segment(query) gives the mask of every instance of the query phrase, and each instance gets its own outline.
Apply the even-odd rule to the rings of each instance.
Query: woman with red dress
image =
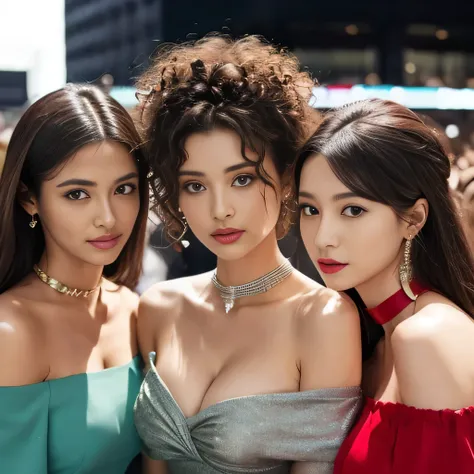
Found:
[[[335,474],[474,474],[474,265],[448,186],[450,162],[436,134],[415,113],[396,103],[373,99],[354,103],[328,113],[316,132],[304,147],[297,162],[295,178],[299,193],[301,235],[311,257],[329,287],[340,291],[355,288],[363,300],[371,317],[383,327],[385,334],[364,370],[363,383],[366,399],[361,415],[340,449],[335,466]]]

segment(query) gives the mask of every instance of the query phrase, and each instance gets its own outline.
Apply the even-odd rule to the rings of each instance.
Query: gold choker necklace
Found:
[[[225,286],[220,283],[215,272],[212,278],[212,282],[219,292],[224,304],[226,314],[233,308],[235,299],[247,296],[254,296],[268,291],[280,283],[290,275],[294,271],[292,266],[287,260],[285,262],[270,272],[248,283],[235,286]]]
[[[40,280],[52,288],[60,293],[65,294],[76,297],[87,297],[94,292],[100,287],[100,282],[95,288],[88,290],[81,290],[73,288],[70,288],[57,280],[49,276],[38,267],[38,265],[34,265],[33,269]]]

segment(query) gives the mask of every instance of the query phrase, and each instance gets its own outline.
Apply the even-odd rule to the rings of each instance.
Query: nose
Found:
[[[225,219],[233,216],[235,212],[233,207],[230,202],[229,197],[224,190],[215,190],[212,194],[212,202],[211,204],[212,210],[211,210],[214,220],[224,221]]]
[[[114,211],[109,200],[110,199],[103,199],[98,205],[97,213],[93,224],[97,227],[102,227],[107,230],[111,230],[116,224],[116,219]]]
[[[330,219],[330,216],[322,216],[320,219],[319,225],[316,230],[314,237],[314,243],[318,249],[322,251],[329,247],[337,247],[339,244],[339,238],[338,234],[337,223],[332,219]]]

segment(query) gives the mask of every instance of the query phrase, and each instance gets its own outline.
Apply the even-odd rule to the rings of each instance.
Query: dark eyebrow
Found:
[[[352,192],[345,192],[347,193],[342,193],[334,195],[332,198],[333,201],[337,201],[349,198],[358,197],[360,197],[358,195]],[[308,192],[302,191],[300,192],[299,193],[299,197],[302,198],[302,197],[310,199],[316,200],[315,196]]]
[[[246,162],[248,161],[240,163],[233,165],[225,169],[225,173],[229,173],[235,171],[245,168],[251,167],[255,168],[256,167],[256,163],[252,162]]]
[[[311,193],[303,191],[299,192],[299,198],[306,198],[315,200],[315,198]]]
[[[123,181],[130,180],[128,179],[138,178],[138,173],[136,172],[132,172],[115,180],[115,184],[117,184]]]
[[[65,187],[70,185],[96,187],[97,183],[89,180],[79,179],[71,179],[63,182],[57,185],[57,188]],[[138,173],[132,172],[115,180],[115,184],[134,178],[138,177]]]
[[[71,179],[63,182],[57,185],[57,188],[59,188],[71,185],[84,186],[97,186],[97,183],[88,180],[80,179]]]
[[[252,162],[243,162],[235,165],[230,166],[226,168],[225,168],[224,172],[227,173],[233,172],[244,168],[248,168],[250,167],[255,168],[256,164]],[[187,176],[204,177],[205,173],[197,171],[189,170],[181,170],[183,171],[179,171],[178,175],[181,176]]]
[[[187,176],[204,177],[205,175],[205,174],[201,172],[189,170],[182,170],[184,171],[179,171],[178,176]]]
[[[349,198],[359,197],[358,195],[352,192],[344,192],[346,193],[342,193],[334,195],[332,199],[335,201],[343,200]]]

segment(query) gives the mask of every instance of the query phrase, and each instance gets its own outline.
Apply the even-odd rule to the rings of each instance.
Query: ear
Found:
[[[24,183],[20,182],[17,192],[17,198],[20,204],[27,213],[33,216],[38,213],[38,203],[36,197],[32,194]]]
[[[429,206],[428,201],[424,198],[419,198],[416,202],[407,213],[407,223],[406,234],[405,238],[413,238],[418,234],[425,224],[427,219],[429,210]]]

